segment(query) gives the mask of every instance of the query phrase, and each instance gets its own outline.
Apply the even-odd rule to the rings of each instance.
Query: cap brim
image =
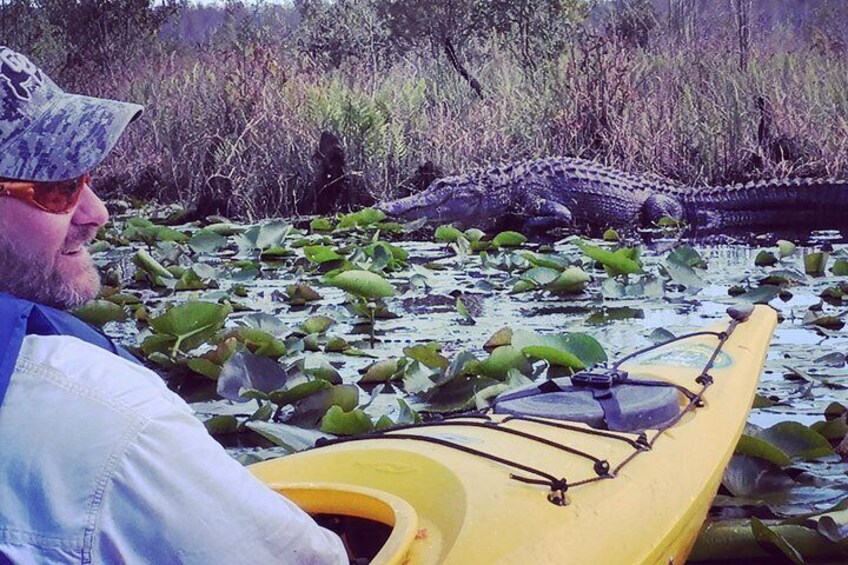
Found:
[[[54,181],[75,178],[92,170],[105,158],[115,145],[128,124],[139,116],[143,110],[143,106],[118,101],[71,94],[63,94],[55,99],[54,103],[23,132],[11,139],[0,148],[0,177],[38,181]]]

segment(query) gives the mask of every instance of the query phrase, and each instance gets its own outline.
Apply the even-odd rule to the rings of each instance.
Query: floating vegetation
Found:
[[[740,442],[714,506],[713,519],[692,559],[722,559],[732,556],[760,556],[778,552],[791,558],[831,554],[848,536],[848,488],[841,456],[848,456],[845,391],[848,386],[845,326],[848,260],[843,250],[800,248],[785,240],[766,250],[724,245],[695,247],[670,239],[647,248],[608,232],[603,240],[568,239],[542,246],[513,231],[496,234],[444,225],[428,232],[418,222],[404,227],[387,221],[383,213],[368,209],[334,218],[315,218],[302,227],[278,220],[244,226],[221,220],[201,228],[197,223],[166,226],[158,220],[142,220],[131,210],[101,233],[95,257],[108,282],[99,298],[76,312],[81,318],[105,328],[165,377],[169,385],[191,403],[206,426],[240,461],[249,462],[311,447],[318,439],[366,432],[447,412],[486,408],[497,394],[533,381],[585,368],[703,325],[703,318],[720,318],[728,304],[767,302],[780,310],[781,318],[749,426]]]

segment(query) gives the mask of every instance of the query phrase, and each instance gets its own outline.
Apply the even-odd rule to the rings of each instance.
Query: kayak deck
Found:
[[[272,487],[288,495],[309,512],[359,516],[393,526],[392,536],[374,560],[383,563],[529,563],[683,563],[693,544],[744,425],[776,320],[773,309],[758,306],[746,321],[738,324],[716,352],[725,325],[640,355],[620,366],[634,378],[669,382],[697,394],[694,402],[681,393],[681,414],[668,428],[637,433],[601,431],[581,423],[496,414],[475,414],[391,430],[376,438],[357,438],[251,466],[253,472]],[[701,375],[712,358],[707,377]]]

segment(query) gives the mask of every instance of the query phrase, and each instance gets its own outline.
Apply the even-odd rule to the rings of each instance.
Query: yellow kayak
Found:
[[[639,354],[605,370],[582,374],[567,383],[549,381],[531,390],[499,397],[494,411],[390,430],[377,436],[343,441],[249,467],[256,476],[318,518],[331,516],[353,553],[380,563],[471,563],[681,564],[686,561],[745,423],[776,321],[774,309],[760,305],[746,312],[734,311],[726,322]],[[585,414],[600,410],[600,419]]]

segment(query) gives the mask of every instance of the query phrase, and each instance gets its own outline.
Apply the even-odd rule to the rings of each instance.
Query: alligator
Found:
[[[542,232],[561,227],[594,229],[650,227],[666,216],[681,221],[693,229],[708,232],[739,230],[820,229],[845,227],[848,223],[848,181],[831,178],[802,178],[769,180],[722,186],[691,187],[657,175],[637,175],[586,160],[566,157],[553,157],[476,170],[469,173],[435,180],[421,193],[396,200],[379,203],[377,207],[393,217],[408,220],[423,218],[429,221],[486,229],[510,223],[530,232]]]

